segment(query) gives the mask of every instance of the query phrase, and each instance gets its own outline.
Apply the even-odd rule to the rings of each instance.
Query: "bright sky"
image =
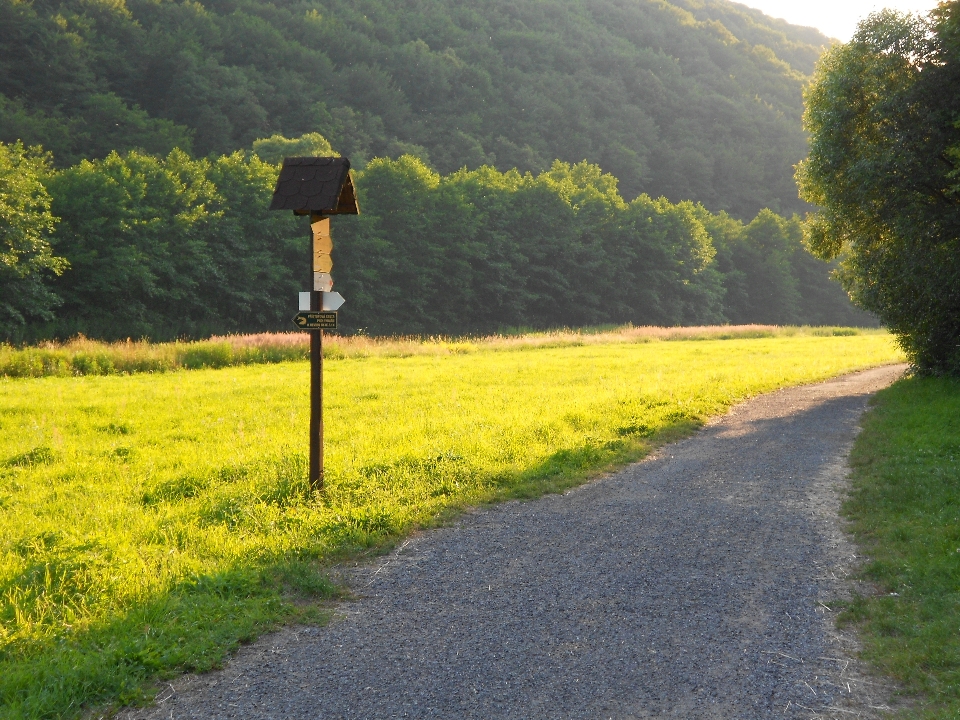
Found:
[[[855,29],[858,21],[872,12],[885,8],[895,9],[904,12],[928,12],[938,5],[937,0],[858,0],[734,0],[750,7],[758,9],[771,16],[784,19],[793,24],[816,27],[829,37],[848,42]]]

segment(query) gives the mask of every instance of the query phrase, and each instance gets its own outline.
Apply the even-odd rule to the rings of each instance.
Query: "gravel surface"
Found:
[[[560,495],[488,507],[464,515],[450,526],[416,535],[374,564],[343,570],[358,599],[339,605],[337,618],[325,628],[289,628],[242,649],[223,671],[174,681],[151,708],[122,712],[126,720],[153,718],[517,718],[744,718],[881,717],[893,688],[866,673],[855,658],[856,639],[835,630],[831,602],[852,592],[848,575],[858,561],[836,515],[845,479],[845,460],[870,394],[897,379],[904,366],[873,369],[824,383],[775,392],[740,405],[696,435],[622,471]]]

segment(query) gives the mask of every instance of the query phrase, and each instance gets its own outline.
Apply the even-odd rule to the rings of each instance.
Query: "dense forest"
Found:
[[[375,333],[472,333],[506,328],[617,323],[653,324],[742,323],[871,324],[872,317],[855,310],[824,264],[804,249],[793,166],[806,154],[800,91],[827,39],[724,0],[403,0],[316,0],[275,4],[261,0],[0,0],[0,339],[25,341],[83,333],[94,337],[196,337],[212,333],[288,329],[296,292],[309,286],[303,220],[266,210],[282,156],[344,153],[353,162],[363,215],[335,221],[337,289],[349,299],[340,319],[345,329]]]
[[[373,333],[461,334],[515,327],[549,327],[620,323],[673,325],[733,322],[836,324],[870,324],[872,318],[855,310],[838,284],[829,278],[829,265],[812,257],[801,244],[801,222],[763,210],[749,224],[688,201],[677,203],[642,195],[628,203],[619,195],[616,179],[591,163],[559,163],[536,175],[485,167],[441,175],[410,155],[372,160],[355,178],[363,214],[334,219],[336,289],[348,299],[340,314],[344,330]],[[195,160],[180,150],[161,158],[136,151],[53,171],[43,163],[48,159],[17,146],[0,145],[0,198],[19,185],[22,204],[5,215],[19,219],[21,277],[0,274],[0,331],[16,340],[84,334],[100,338],[149,337],[158,339],[271,329],[291,330],[297,291],[310,287],[307,219],[267,210],[279,168],[248,152]],[[276,139],[259,147],[267,152],[280,141]]]
[[[766,207],[785,214],[804,210],[792,179],[793,167],[807,152],[801,125],[801,89],[828,40],[812,29],[791,26],[725,0],[617,0],[241,0],[0,0],[0,141],[44,146],[61,167],[134,149],[164,156],[175,147],[198,156],[229,153],[277,132],[289,137],[319,131],[360,168],[369,157],[415,154],[442,174],[483,165],[540,173],[557,159],[572,163],[587,160],[619,178],[622,196],[631,200],[642,192],[678,201],[691,199],[747,220]]]

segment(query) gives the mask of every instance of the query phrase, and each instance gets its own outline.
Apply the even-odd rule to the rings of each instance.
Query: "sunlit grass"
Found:
[[[309,357],[309,333],[295,332],[218,336],[201,341],[156,343],[145,341],[104,342],[78,337],[65,342],[44,342],[36,346],[16,347],[0,343],[0,377],[59,377],[167,372],[186,369],[218,368],[301,360]],[[413,336],[383,337],[326,335],[323,356],[332,359],[371,357],[407,357],[415,355],[441,356],[471,353],[481,350],[525,350],[534,348],[663,341],[864,334],[883,334],[882,330],[826,327],[786,327],[762,325],[684,327],[638,327],[628,325],[605,327],[510,333],[476,337],[421,337]]]
[[[175,670],[212,668],[236,644],[279,622],[311,612],[291,597],[328,597],[334,590],[322,579],[324,562],[378,546],[467,504],[562,489],[605,469],[642,457],[655,444],[683,434],[749,395],[900,359],[891,338],[883,334],[834,335],[830,333],[744,340],[581,344],[513,351],[508,347],[476,347],[467,353],[360,357],[326,362],[327,492],[311,496],[305,481],[308,369],[304,362],[161,374],[0,380],[0,715],[7,717],[62,717],[95,703],[136,701],[152,679]]]

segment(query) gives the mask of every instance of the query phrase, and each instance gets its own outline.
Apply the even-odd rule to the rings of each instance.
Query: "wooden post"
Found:
[[[324,449],[323,424],[323,330],[310,330],[311,342],[310,429],[309,434],[309,480],[311,488],[315,491],[322,491],[324,487]],[[322,311],[322,292],[315,287],[314,277],[317,270],[317,239],[313,231],[313,223],[323,220],[323,215],[311,214],[310,253],[310,311]]]
[[[323,328],[335,330],[337,326],[336,310],[343,302],[343,298],[332,290],[332,244],[329,215],[360,214],[350,171],[350,162],[346,157],[298,157],[284,158],[269,209],[292,211],[298,216],[309,216],[311,224],[310,254],[309,303],[301,295],[300,312],[292,319],[296,327],[311,332],[311,387],[309,480],[313,490],[324,490],[323,401]],[[323,311],[324,302],[330,311]]]
[[[323,396],[323,352],[322,348],[323,330],[314,330],[310,332],[311,338],[311,378],[310,451],[309,479],[312,490],[322,491],[324,487]],[[321,310],[322,292],[311,291],[311,310],[316,311]]]

